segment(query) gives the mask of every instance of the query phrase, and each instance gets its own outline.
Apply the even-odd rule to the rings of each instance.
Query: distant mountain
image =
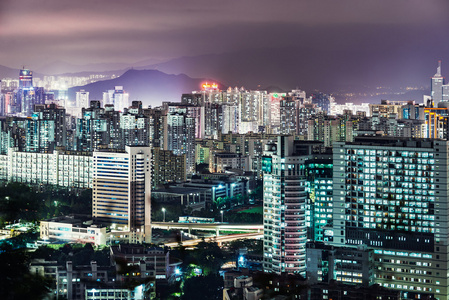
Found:
[[[143,67],[143,68],[156,69],[166,73],[182,73],[192,77],[208,77],[215,78],[227,86],[244,86],[249,89],[254,89],[272,86],[285,91],[298,88],[310,92],[317,90],[328,93],[332,93],[348,86],[364,89],[366,87],[375,88],[380,86],[389,87],[396,91],[401,87],[410,86],[429,86],[428,78],[434,74],[436,69],[436,59],[432,56],[416,56],[406,53],[390,53],[388,49],[372,50],[368,46],[365,52],[350,49],[340,50],[332,49],[332,47],[323,47],[319,49],[309,49],[305,45],[276,48],[252,49],[237,52],[184,57]],[[377,59],[367,60],[371,53]]]
[[[56,61],[38,68],[37,67],[35,71],[40,73],[52,75],[59,75],[69,73],[89,72],[89,74],[94,73],[92,72],[98,73],[116,70],[122,70],[127,69],[132,66],[127,63],[100,63],[94,64],[78,65],[72,64],[62,61]]]
[[[62,73],[55,76],[59,76],[78,77],[87,77],[93,75],[110,76],[115,75],[115,77],[117,77],[122,75],[128,70],[132,68],[127,68],[125,69],[106,71],[85,71],[70,73]]]
[[[62,75],[83,76],[78,74],[86,73],[88,74],[99,73],[116,73],[118,76],[122,74],[127,70],[134,67],[140,67],[157,63],[161,63],[162,61],[158,59],[147,59],[132,63],[96,63],[79,65],[73,64],[63,61],[55,61],[35,69],[36,71],[44,74],[55,75]]]
[[[101,81],[78,87],[69,88],[69,99],[75,99],[76,92],[82,89],[90,92],[90,100],[97,100],[102,99],[103,92],[112,89],[116,86],[123,86],[125,91],[130,94],[130,101],[137,100],[142,101],[145,106],[149,105],[156,106],[160,105],[164,101],[174,101],[179,102],[181,98],[181,93],[189,93],[194,90],[199,90],[203,81],[214,81],[209,79],[192,78],[183,74],[175,75],[171,75],[155,70],[136,70],[132,69],[127,71],[121,76],[117,78],[109,80]],[[218,88],[224,88],[220,83]]]
[[[18,78],[19,74],[19,70],[18,69],[14,69],[4,66],[0,65],[0,79],[5,78]]]

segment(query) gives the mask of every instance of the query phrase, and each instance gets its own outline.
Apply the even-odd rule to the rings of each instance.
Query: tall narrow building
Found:
[[[436,74],[431,78],[431,97],[433,101],[434,105],[434,107],[438,107],[438,105],[443,99],[443,92],[444,78],[441,73],[441,61],[439,61],[439,65],[438,65]]]
[[[17,103],[16,101],[17,106],[16,110],[22,114],[26,116],[30,116],[33,112],[36,96],[35,90],[33,86],[32,77],[33,72],[29,70],[25,69],[21,69],[19,72],[19,88],[17,94]]]
[[[306,217],[306,204],[307,200],[305,163],[310,157],[312,145],[302,141],[294,141],[292,136],[279,136],[276,143],[266,145],[262,161],[264,200],[264,271],[278,273],[286,272],[305,276],[306,270],[306,244],[307,240]]]
[[[94,151],[93,156],[93,217],[95,221],[110,224],[113,229],[119,230],[130,233],[130,242],[151,242],[151,202],[150,198],[151,184],[151,168],[150,164],[151,158],[151,152],[150,147],[130,146],[126,146],[124,152],[110,151]]]
[[[186,155],[186,169],[187,173],[191,173],[195,171],[195,119],[188,116],[186,110],[179,109],[177,112],[168,113],[166,121],[167,129],[165,133],[167,136],[166,143],[164,146],[164,150],[171,150],[176,155]]]

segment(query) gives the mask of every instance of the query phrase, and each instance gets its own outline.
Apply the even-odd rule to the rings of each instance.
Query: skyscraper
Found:
[[[307,239],[306,218],[306,203],[307,199],[306,186],[306,177],[304,164],[308,157],[308,152],[300,151],[299,144],[294,142],[292,136],[279,136],[276,143],[266,145],[262,163],[264,190],[264,271],[279,273],[284,272],[305,275],[306,269],[306,243]]]
[[[434,107],[438,107],[438,105],[443,99],[443,93],[442,88],[444,84],[444,78],[441,74],[441,60],[440,62],[439,60],[436,74],[431,78],[431,98],[433,99]]]
[[[35,100],[36,95],[33,87],[32,78],[32,71],[25,69],[21,69],[19,72],[19,88],[17,93],[17,97],[16,106],[17,111],[26,116],[31,116],[34,108]]]
[[[22,69],[20,70],[19,71],[19,89],[24,89],[31,88],[33,87],[32,78],[33,72],[27,69]]]

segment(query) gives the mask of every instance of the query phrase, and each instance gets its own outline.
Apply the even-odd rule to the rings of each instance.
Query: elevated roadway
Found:
[[[245,239],[258,239],[263,238],[263,233],[245,233],[243,234],[234,234],[230,235],[213,237],[205,238],[204,237],[204,241],[209,242],[215,241],[220,245],[224,242],[229,242],[234,240]],[[193,240],[188,240],[182,241],[182,245],[186,247],[190,247],[196,245],[203,240],[203,239],[191,239]],[[178,242],[174,242],[172,243],[166,243],[165,246],[172,247],[176,247],[180,244]]]
[[[211,231],[215,231],[218,237],[220,232],[230,232],[234,231],[251,232],[263,233],[263,224],[241,224],[219,223],[188,223],[166,222],[152,222],[151,224],[152,228],[163,229],[169,230],[174,229],[185,230],[190,234],[190,230]]]

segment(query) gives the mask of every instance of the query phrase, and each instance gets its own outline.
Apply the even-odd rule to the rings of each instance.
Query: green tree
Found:
[[[197,249],[191,254],[194,258],[194,262],[203,269],[205,275],[218,273],[224,262],[224,254],[221,249],[216,242],[208,242],[202,241],[197,245]]]
[[[211,274],[204,276],[192,277],[184,281],[182,300],[205,300],[222,299],[223,297],[222,293],[223,285],[223,281],[222,277],[217,274]]]
[[[9,246],[2,246],[0,254],[0,299],[43,299],[45,295],[49,293],[51,284],[52,282],[40,276],[30,273],[28,268],[29,256],[22,250],[14,250]]]

